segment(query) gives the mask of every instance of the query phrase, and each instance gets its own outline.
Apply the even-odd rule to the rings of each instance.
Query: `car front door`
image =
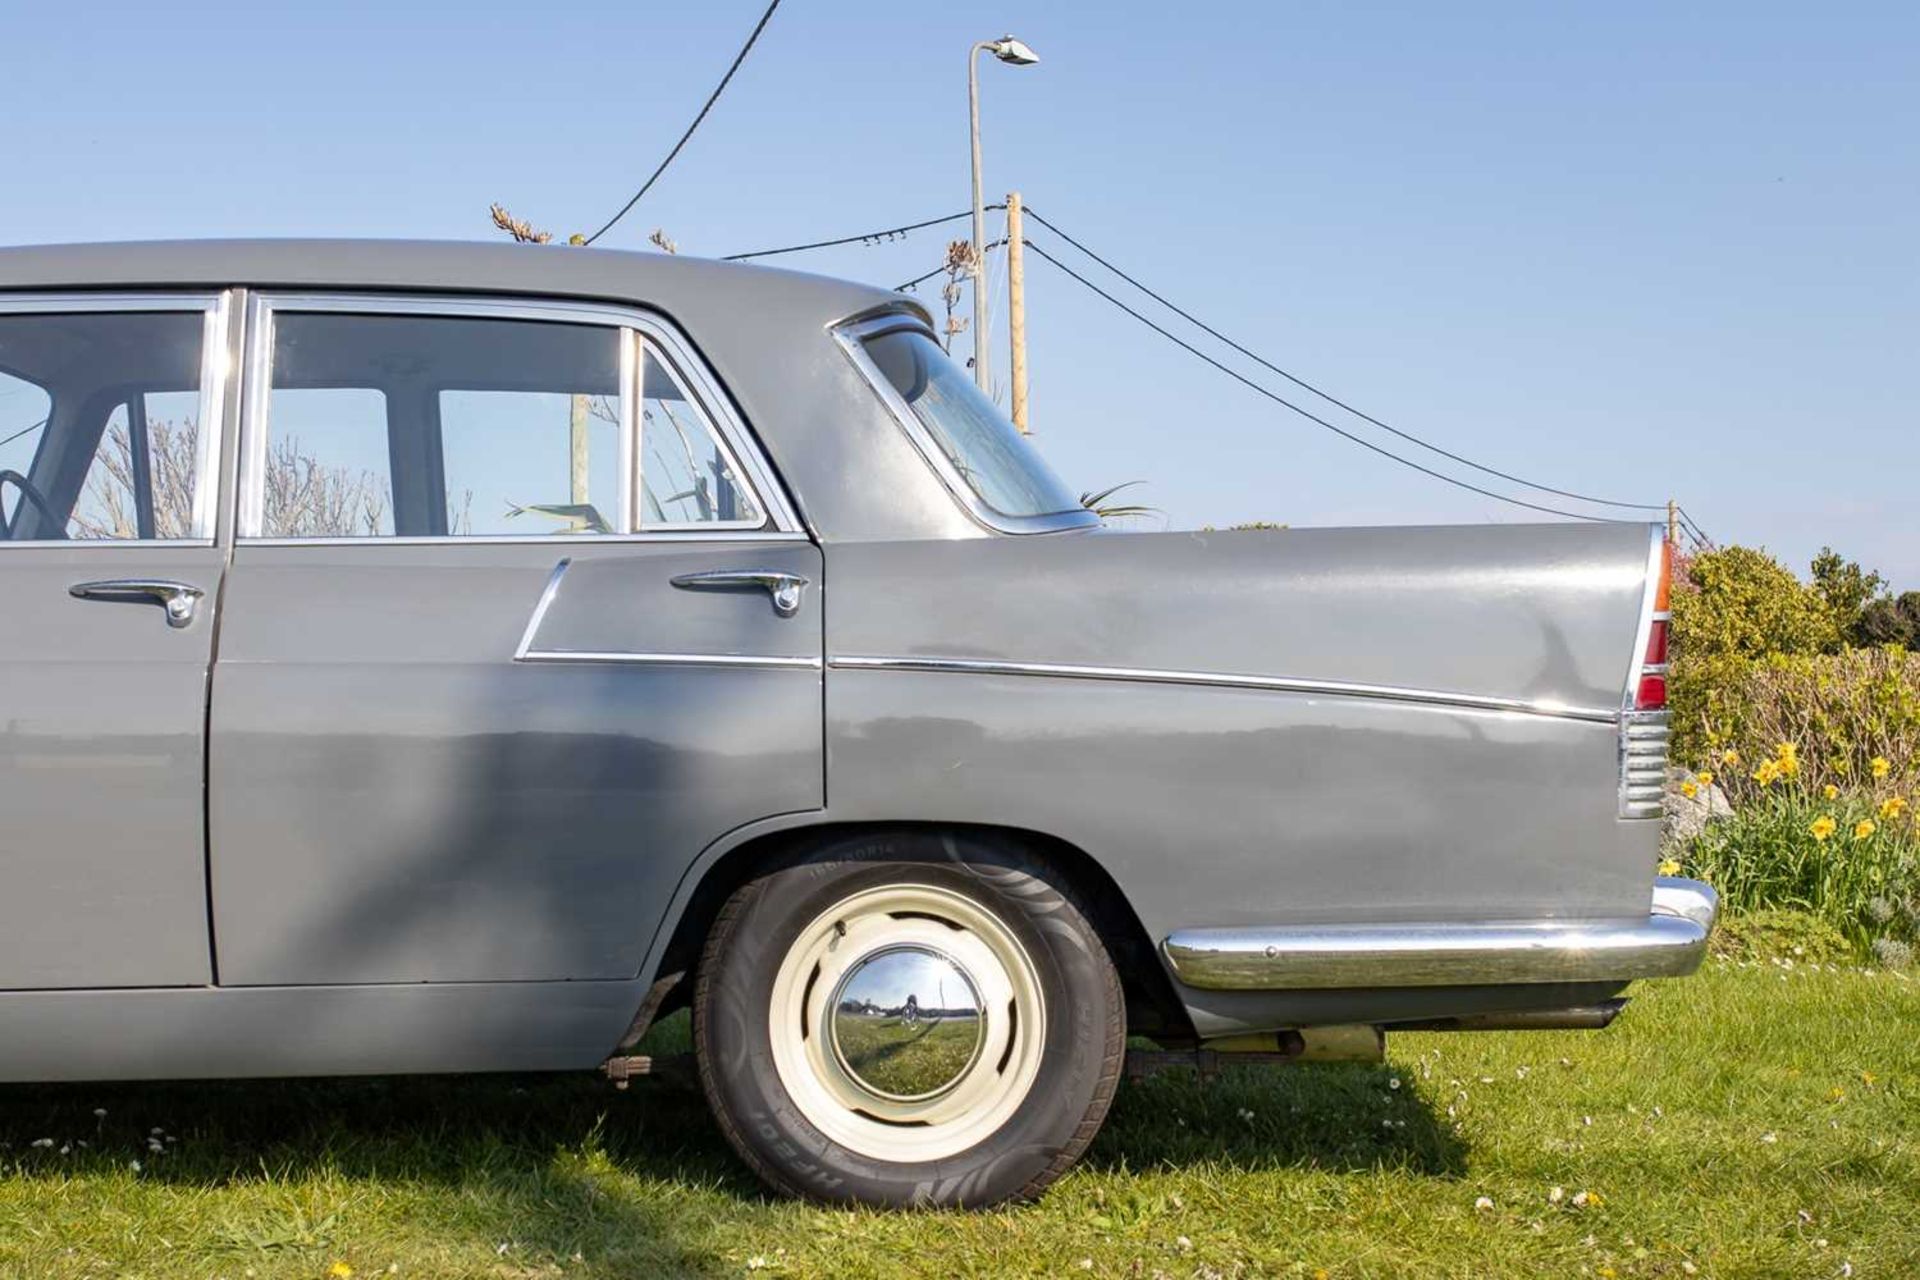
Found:
[[[631,979],[678,880],[708,843],[744,822],[823,805],[820,560],[746,432],[689,347],[663,322],[642,313],[563,305],[293,296],[254,299],[237,539],[212,697],[210,848],[215,936],[223,985]]]
[[[210,981],[203,788],[207,682],[224,556],[213,540],[228,334],[224,297],[0,296],[0,598],[0,871],[0,989],[27,990],[204,985]]]

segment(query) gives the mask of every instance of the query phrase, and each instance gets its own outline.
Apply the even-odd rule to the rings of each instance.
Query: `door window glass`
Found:
[[[0,539],[16,542],[207,538],[199,490],[207,479],[202,432],[200,372],[206,315],[197,311],[0,314]]]
[[[350,387],[276,387],[272,394],[272,430],[264,463],[265,528],[269,536],[295,538],[372,537],[393,534],[393,502],[389,471],[387,398],[380,390]]]
[[[200,444],[197,424],[198,392],[163,392],[134,395],[111,411],[66,528],[70,539],[158,538],[179,539],[193,537],[194,483]]]
[[[614,532],[619,518],[619,404],[617,396],[515,391],[452,390],[440,395],[440,422],[445,461],[449,533],[498,536],[525,534]]]
[[[716,431],[663,361],[650,349],[645,352],[640,429],[641,436],[642,522],[645,527],[699,526],[757,528],[765,519]]]
[[[623,527],[619,452],[621,330],[607,326],[465,317],[277,313],[263,460],[255,462],[260,535],[274,538],[410,536],[552,536],[615,532]],[[275,493],[302,496],[302,501],[276,500]]]

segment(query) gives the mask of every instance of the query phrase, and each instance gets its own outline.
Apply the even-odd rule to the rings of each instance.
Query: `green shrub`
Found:
[[[1821,796],[1830,784],[1843,792],[1859,792],[1875,804],[1897,798],[1920,802],[1920,656],[1896,648],[1823,655],[1777,655],[1757,660],[1727,655],[1675,663],[1685,695],[1675,694],[1674,758],[1678,763],[1714,772],[1736,807],[1773,788],[1790,787]],[[1793,768],[1767,770],[1768,761],[1778,761],[1783,743],[1792,746]]]
[[[1674,851],[1680,873],[1706,880],[1722,895],[1731,918],[1762,911],[1791,910],[1812,914],[1863,951],[1877,938],[1912,939],[1920,922],[1920,847],[1911,813],[1861,792],[1831,800],[1790,783],[1756,797]]]
[[[1839,648],[1842,637],[1828,598],[1763,551],[1736,545],[1703,552],[1679,565],[1671,601],[1674,652],[1701,659],[1730,655],[1757,659],[1775,653],[1806,654],[1829,652]]]

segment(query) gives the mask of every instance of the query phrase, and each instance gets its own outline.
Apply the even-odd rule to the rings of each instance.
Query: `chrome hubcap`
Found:
[[[1031,1090],[1039,1073],[1048,1015],[1034,963],[1007,923],[965,894],[927,884],[905,883],[860,890],[823,911],[798,933],[777,969],[767,1012],[771,1054],[784,1089],[811,1125],[836,1144],[875,1159],[906,1163],[940,1160],[971,1148],[1005,1126]]]
[[[935,949],[914,944],[885,947],[859,960],[841,980],[830,1001],[829,1028],[834,1054],[853,1082],[877,1098],[897,1102],[927,1101],[949,1092],[967,1075],[982,1049],[987,1011],[971,978],[961,964]]]

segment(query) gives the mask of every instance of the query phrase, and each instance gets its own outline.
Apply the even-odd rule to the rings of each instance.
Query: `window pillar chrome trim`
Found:
[[[1299,990],[1629,981],[1691,974],[1701,964],[1719,906],[1712,888],[1695,881],[1663,879],[1656,883],[1646,916],[1628,920],[1286,926],[1183,929],[1168,935],[1161,948],[1176,979],[1193,988],[1224,990]]]

